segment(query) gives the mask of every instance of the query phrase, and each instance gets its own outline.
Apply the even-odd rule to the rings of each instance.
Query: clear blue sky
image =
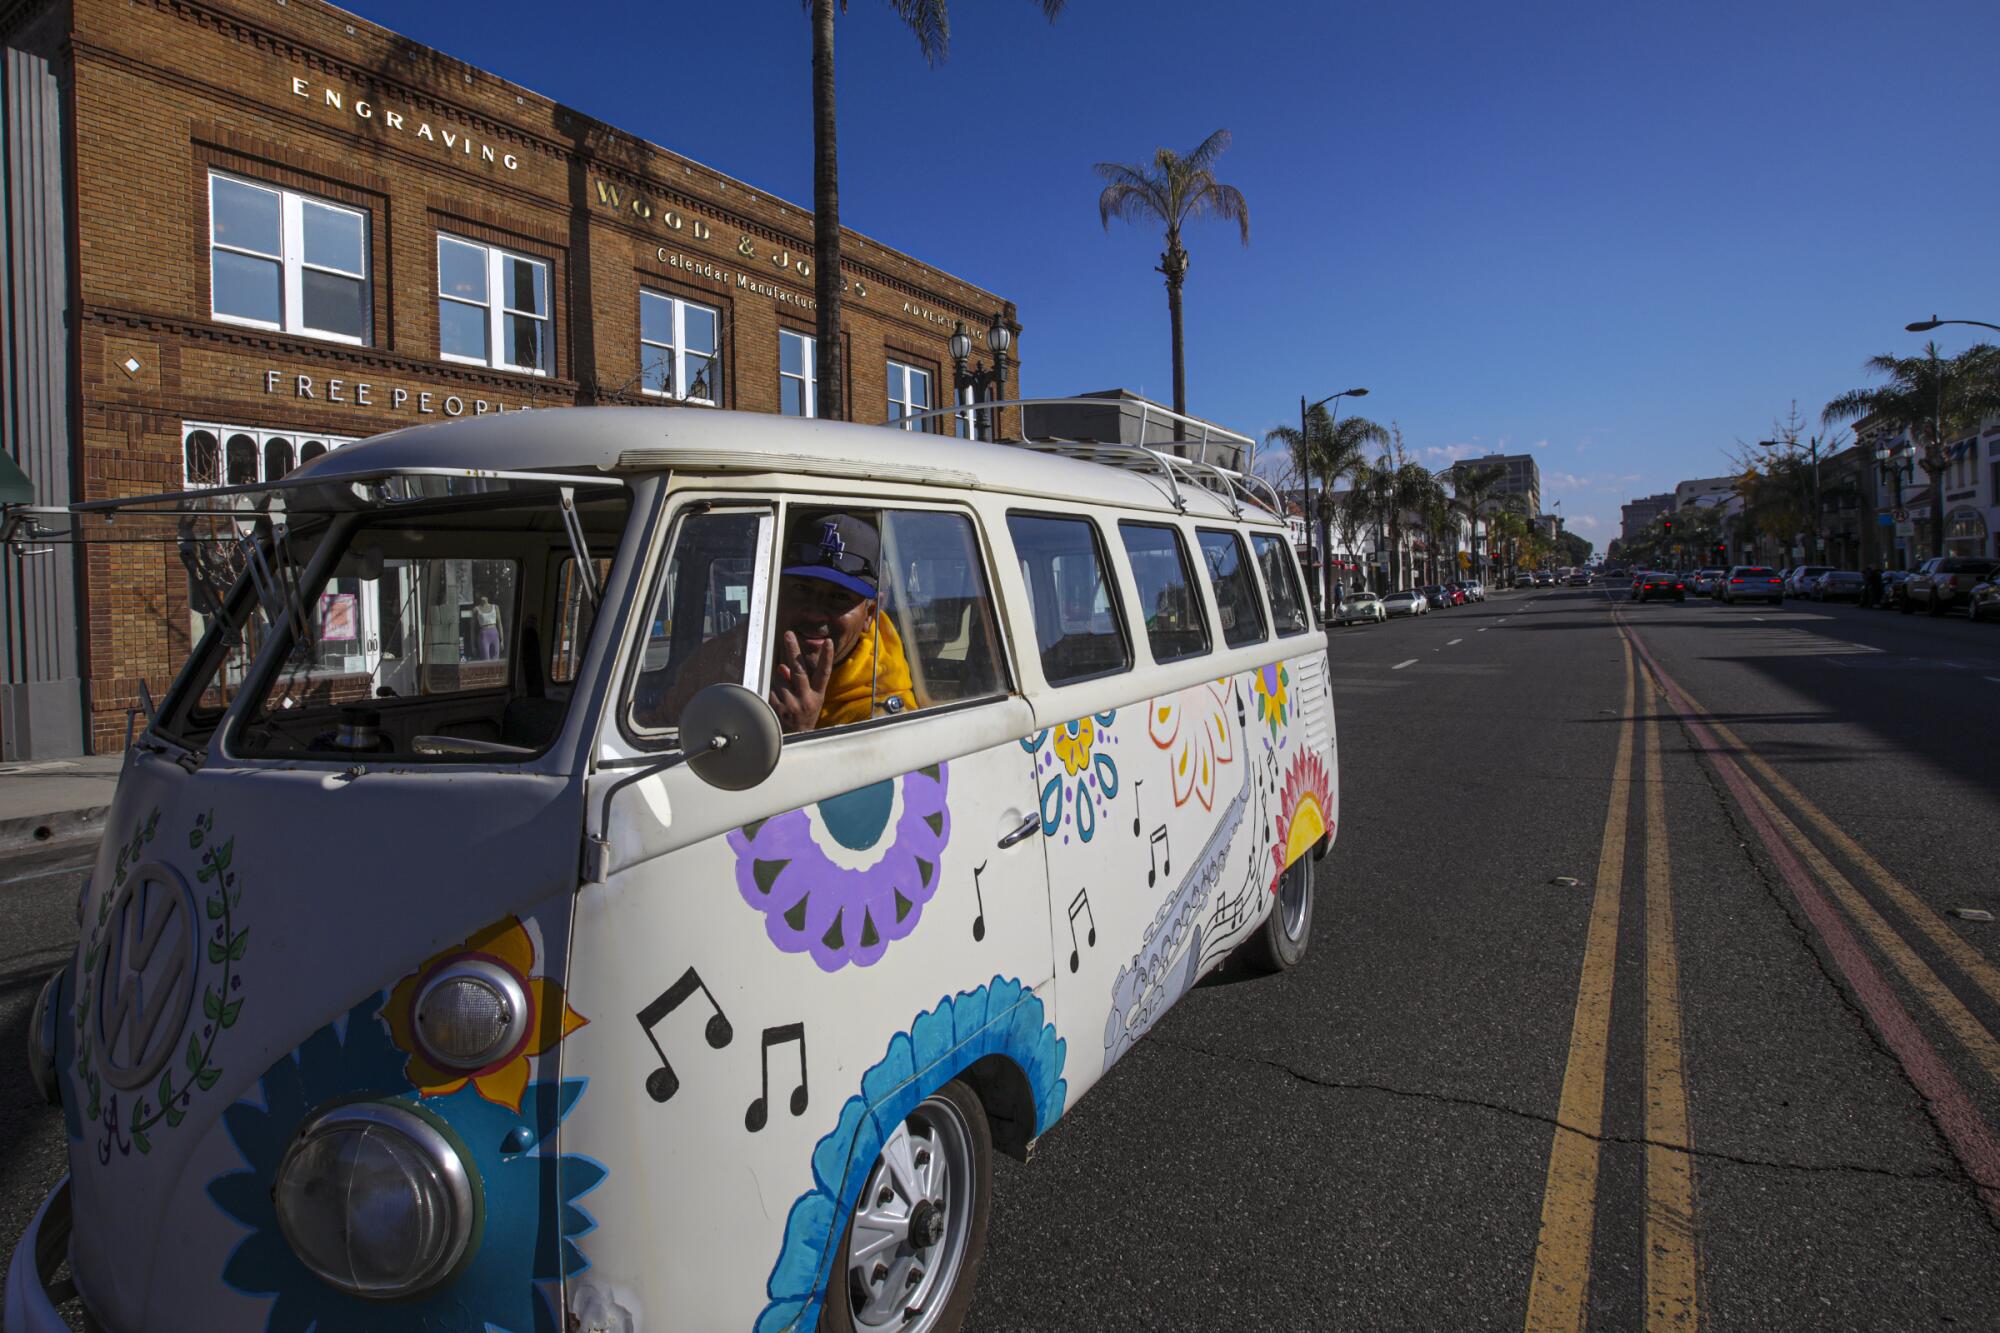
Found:
[[[1220,126],[1235,136],[1217,171],[1251,203],[1251,245],[1212,222],[1189,231],[1189,410],[1257,435],[1296,419],[1299,397],[1367,385],[1366,415],[1400,425],[1412,453],[1430,465],[1495,449],[1536,452],[1548,501],[1602,549],[1624,499],[1723,471],[1738,442],[1764,438],[1794,400],[1811,420],[1832,394],[1867,384],[1865,357],[1922,348],[1902,325],[1933,313],[2000,322],[2000,173],[1994,170],[2000,6],[1991,0],[1757,0],[1639,5],[1612,3],[1197,4],[1187,0],[1078,0],[1051,26],[1031,0],[959,0],[948,60],[931,70],[883,0],[854,0],[837,33],[843,222],[1018,302],[1025,391],[1042,396],[1123,385],[1169,401],[1171,372],[1158,231],[1097,220],[1094,161],[1142,161],[1161,143],[1186,150]],[[809,25],[799,0],[698,5],[357,2],[355,12],[782,197],[811,205]],[[1976,331],[1945,329],[1940,344],[1959,351]]]

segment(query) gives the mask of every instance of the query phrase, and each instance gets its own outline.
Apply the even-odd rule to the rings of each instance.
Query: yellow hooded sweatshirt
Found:
[[[915,711],[917,704],[903,643],[892,619],[878,610],[871,630],[863,635],[852,651],[832,667],[817,724],[820,729],[867,720],[879,706],[889,712]],[[901,701],[891,706],[892,699]]]

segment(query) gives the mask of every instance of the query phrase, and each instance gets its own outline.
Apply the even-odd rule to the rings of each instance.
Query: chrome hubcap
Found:
[[[1303,933],[1310,890],[1310,852],[1291,865],[1284,873],[1279,892],[1279,907],[1282,927],[1288,939],[1297,941]]]
[[[853,1321],[858,1328],[923,1333],[935,1326],[957,1283],[964,1259],[974,1180],[970,1129],[954,1105],[935,1097],[922,1104],[889,1136],[853,1211],[847,1266],[847,1287]]]

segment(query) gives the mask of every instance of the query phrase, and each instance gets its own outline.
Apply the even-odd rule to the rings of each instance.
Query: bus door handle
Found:
[[[1033,836],[1041,827],[1041,818],[1038,812],[1030,812],[1020,825],[1004,835],[998,841],[998,846],[1003,849],[1011,847]]]

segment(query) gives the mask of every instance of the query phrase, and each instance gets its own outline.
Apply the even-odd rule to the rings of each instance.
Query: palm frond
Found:
[[[1188,216],[1213,216],[1224,221],[1235,221],[1239,223],[1242,244],[1247,247],[1250,233],[1250,224],[1247,202],[1239,190],[1234,187],[1216,182],[1211,179],[1201,187],[1190,204]]]
[[[1206,173],[1210,171],[1215,161],[1230,145],[1232,138],[1230,131],[1225,128],[1220,128],[1209,136],[1184,159],[1187,169],[1194,173]]]
[[[1107,231],[1113,217],[1136,223],[1152,219],[1164,219],[1166,215],[1163,202],[1147,183],[1118,182],[1105,187],[1099,196],[1100,219]]]
[[[948,52],[950,33],[948,6],[945,0],[889,0],[893,12],[914,32],[926,62],[934,66],[942,62]]]

